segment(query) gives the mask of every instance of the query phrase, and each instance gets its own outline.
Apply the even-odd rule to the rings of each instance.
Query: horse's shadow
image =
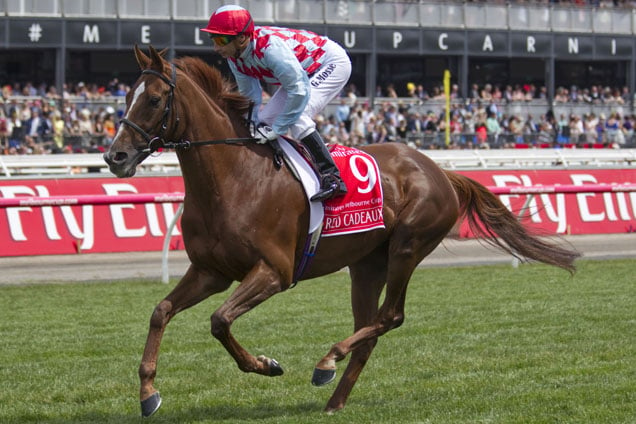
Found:
[[[261,420],[280,418],[290,422],[297,421],[301,421],[309,414],[322,413],[324,406],[321,402],[305,402],[294,404],[277,403],[273,402],[270,404],[260,404],[245,406],[237,406],[232,404],[213,406],[201,406],[189,411],[188,416],[195,421],[209,419],[213,417],[214,421],[245,422],[257,422]],[[163,411],[163,414],[160,408],[156,415],[157,421],[168,423],[183,422],[183,414],[178,411]],[[297,420],[293,419],[297,416]]]
[[[181,410],[171,410],[167,407],[159,409],[151,418],[152,424],[165,423],[175,423],[220,421],[235,422],[257,422],[261,420],[269,420],[279,417],[289,422],[302,421],[309,414],[321,412],[324,405],[317,402],[303,402],[295,404],[288,404],[272,402],[271,404],[260,404],[245,406],[239,406],[232,404],[209,406],[202,405],[193,407],[185,412]],[[37,423],[58,424],[81,423],[111,423],[115,424],[149,422],[148,418],[142,418],[139,413],[130,414],[122,413],[105,414],[94,412],[87,412],[69,417],[38,420]],[[25,416],[24,422],[30,422]]]

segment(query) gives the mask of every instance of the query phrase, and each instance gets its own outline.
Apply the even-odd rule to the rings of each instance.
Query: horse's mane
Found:
[[[234,83],[224,77],[219,70],[209,65],[201,59],[197,57],[186,56],[174,60],[175,65],[184,72],[217,104],[230,115],[235,129],[238,129],[237,124],[245,124],[244,116],[248,113],[250,106],[250,99],[242,95],[237,91]]]

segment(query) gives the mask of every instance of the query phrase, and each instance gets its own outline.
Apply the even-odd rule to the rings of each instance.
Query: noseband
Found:
[[[171,64],[171,79],[169,79],[160,72],[150,69],[143,70],[141,74],[151,74],[157,76],[167,84],[169,85],[170,89],[164,110],[159,135],[154,137],[149,134],[138,125],[126,118],[122,118],[120,122],[129,126],[140,134],[145,139],[148,145],[145,149],[138,149],[145,153],[153,153],[166,144],[163,137],[168,125],[168,117],[172,107],[172,103],[174,96],[174,90],[176,86],[176,68],[174,64]],[[176,124],[179,122],[179,117],[177,113]]]
[[[150,135],[138,125],[126,118],[122,118],[120,122],[129,126],[143,137],[147,143],[147,147],[138,149],[140,152],[152,154],[161,148],[188,148],[193,145],[229,144],[233,144],[256,141],[257,139],[253,137],[233,138],[218,140],[196,141],[180,140],[181,141],[167,142],[164,138],[164,134],[167,129],[169,116],[172,106],[176,84],[177,71],[174,63],[171,63],[171,79],[159,72],[151,69],[142,70],[142,74],[150,74],[158,77],[169,85],[170,89],[164,110],[159,135],[155,136]],[[251,117],[251,107],[246,121],[250,123]],[[179,124],[179,117],[177,112],[175,125]]]

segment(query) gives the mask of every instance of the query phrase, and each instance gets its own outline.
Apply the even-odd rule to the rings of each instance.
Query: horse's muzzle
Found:
[[[137,165],[143,161],[148,155],[147,153],[137,151],[132,155],[124,151],[109,151],[103,154],[104,161],[109,165],[109,170],[116,176],[120,178],[128,178],[134,176],[137,169]]]

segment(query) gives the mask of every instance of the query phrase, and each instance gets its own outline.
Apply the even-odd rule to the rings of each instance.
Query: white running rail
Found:
[[[636,149],[503,149],[499,150],[419,150],[444,168],[457,169],[542,168],[617,167],[636,167]],[[111,175],[101,153],[81,154],[37,155],[0,156],[0,166],[5,177],[17,176],[58,175],[80,175],[94,173],[105,173]],[[175,152],[166,152],[147,158],[140,166],[138,174],[180,172],[177,158]]]

